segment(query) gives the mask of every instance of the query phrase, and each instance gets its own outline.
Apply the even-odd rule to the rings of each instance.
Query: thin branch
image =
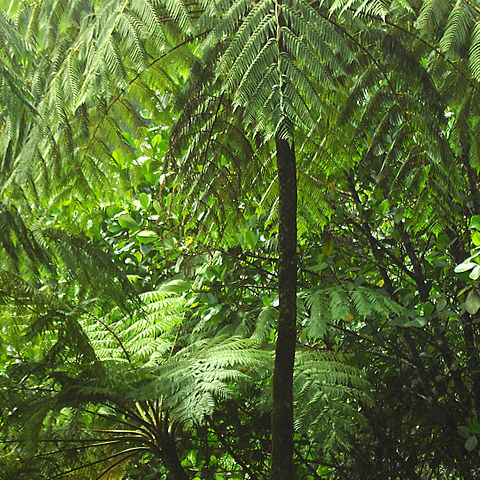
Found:
[[[316,479],[320,480],[323,478],[317,472],[315,468],[311,465],[310,461],[309,461],[302,456],[300,451],[296,448],[294,448],[295,454],[299,457],[302,462],[313,475]],[[327,465],[333,467],[331,468],[335,468],[335,466],[331,465]]]
[[[134,455],[135,452],[134,452],[132,453],[131,453],[125,457],[114,463],[100,474],[101,475],[97,476],[95,480],[98,480],[118,465],[127,460]]]
[[[117,422],[134,428],[135,429],[137,429],[147,435],[148,434],[150,433],[148,429],[143,429],[141,425],[137,425],[137,424],[126,421],[112,415],[105,414],[88,410],[89,409],[84,409],[85,412],[90,414],[99,416],[103,418],[105,418],[111,421]]]
[[[66,452],[73,451],[83,450],[96,447],[103,446],[111,445],[125,442],[124,438],[117,440],[112,440],[90,444],[72,447],[64,449],[59,449],[54,451],[37,454],[31,458],[39,458]]]
[[[253,473],[249,466],[240,458],[222,434],[217,428],[211,417],[207,415],[205,418],[210,426],[211,427],[226,450],[232,457],[235,461],[237,463],[241,466],[246,473],[250,476],[251,480],[259,480],[257,476]]]
[[[81,470],[105,461],[110,459],[115,458],[126,453],[132,452],[132,455],[139,451],[149,451],[150,449],[146,447],[136,447],[127,449],[96,461],[90,462],[79,467],[74,468],[60,473],[54,476],[49,478],[48,480],[53,480],[73,472],[76,471]]]

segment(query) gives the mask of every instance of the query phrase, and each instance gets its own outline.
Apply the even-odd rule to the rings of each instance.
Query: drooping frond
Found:
[[[33,284],[37,281],[54,289],[60,287],[57,283],[59,278],[75,279],[81,286],[76,289],[75,298],[80,302],[97,295],[106,301],[128,311],[135,302],[136,294],[132,285],[113,257],[105,248],[81,235],[73,235],[59,228],[48,228],[38,224],[27,225],[18,211],[7,203],[0,203],[0,246],[5,253],[0,264],[0,268],[21,275]]]
[[[206,415],[210,415],[215,405],[215,399],[223,399],[230,398],[233,393],[231,385],[252,381],[250,375],[258,370],[264,374],[269,370],[268,361],[271,357],[271,353],[262,351],[254,341],[235,337],[220,337],[212,339],[195,342],[178,352],[153,371],[156,378],[138,390],[137,394],[141,399],[156,398],[162,397],[165,407],[171,410],[171,415],[180,421],[189,423],[198,422]]]
[[[275,2],[266,0],[251,5],[247,2],[241,2],[247,13],[243,18],[238,17],[240,6],[235,2],[213,32],[213,36],[227,35],[231,37],[227,48],[220,58],[218,65],[218,75],[225,75],[227,90],[233,92],[234,105],[244,108],[246,125],[254,131],[273,131],[290,137],[290,124],[308,128],[315,128],[315,123],[320,115],[328,115],[328,107],[320,96],[324,89],[334,89],[336,82],[334,77],[343,74],[342,65],[353,58],[348,44],[331,23],[305,2]]]
[[[471,71],[477,81],[480,79],[478,72],[478,66],[480,62],[480,53],[478,47],[478,21],[480,17],[480,11],[474,2],[459,0],[452,2],[441,0],[425,0],[415,24],[421,33],[432,40],[439,50],[445,54],[448,59],[457,60],[467,59]],[[459,64],[458,71],[463,72],[463,66]]]
[[[313,438],[317,447],[320,451],[325,452],[338,449],[348,445],[353,435],[357,432],[360,425],[365,424],[365,420],[358,405],[371,403],[368,392],[369,386],[359,369],[349,363],[348,359],[340,354],[324,353],[315,353],[303,351],[296,354],[296,367],[294,377],[295,415],[295,427],[298,432]]]
[[[192,207],[186,224],[196,228],[201,225],[207,232],[213,223],[222,228],[231,228],[232,222],[242,214],[240,206],[247,195],[246,185],[250,186],[248,195],[257,195],[261,190],[263,172],[257,149],[249,137],[245,134],[241,120],[233,112],[233,105],[227,96],[217,92],[211,62],[203,65],[199,62],[194,66],[190,81],[183,94],[177,101],[182,107],[182,112],[172,130],[170,141],[169,155],[172,159],[171,165],[177,173],[177,182],[186,195],[178,200],[182,206],[186,202]]]
[[[15,100],[25,103],[23,110],[17,106],[2,110],[6,129],[2,127],[3,167],[1,191],[12,191],[19,184],[31,195],[28,183],[41,185],[47,183],[43,173],[48,171],[48,195],[64,189],[79,196],[96,194],[102,187],[109,194],[107,175],[115,167],[111,161],[112,152],[119,147],[129,149],[122,135],[127,129],[133,132],[148,125],[150,120],[140,112],[146,110],[155,111],[158,104],[158,93],[170,87],[175,82],[170,78],[174,71],[164,59],[187,43],[178,32],[178,28],[186,32],[191,26],[190,6],[181,0],[120,2],[115,0],[97,3],[94,7],[83,0],[71,2],[54,2],[46,0],[34,5],[24,5],[16,14],[18,32],[2,11],[0,28],[8,43],[6,47],[16,52],[18,62],[24,63],[21,75],[16,79],[11,75],[15,69],[4,68],[0,57],[0,85],[5,86],[5,106]],[[22,35],[36,47],[29,49],[18,40]],[[14,133],[19,127],[19,122],[23,122],[21,135]],[[75,168],[79,175],[68,175]],[[38,169],[43,161],[46,169]],[[36,169],[33,181],[28,180]],[[41,198],[46,195],[40,190]]]
[[[139,296],[142,307],[131,316],[116,307],[98,323],[94,317],[86,319],[84,327],[100,359],[104,361],[117,361],[121,360],[148,365],[154,365],[162,360],[175,346],[175,337],[178,333],[181,326],[183,315],[182,309],[184,308],[183,299],[173,292],[168,290],[168,283],[158,290],[144,293]]]

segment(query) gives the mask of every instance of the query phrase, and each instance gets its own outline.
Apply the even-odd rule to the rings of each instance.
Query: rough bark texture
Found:
[[[294,147],[289,145],[287,141],[277,137],[276,142],[279,191],[279,224],[278,247],[278,269],[279,317],[277,329],[277,338],[273,384],[272,439],[272,457],[271,480],[293,480],[293,373],[296,337],[296,318],[297,246],[296,212],[297,200],[296,167]]]

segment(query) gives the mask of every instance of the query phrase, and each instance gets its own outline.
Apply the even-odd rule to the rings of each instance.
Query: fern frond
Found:
[[[306,304],[310,311],[310,317],[306,325],[306,336],[314,340],[318,340],[322,338],[326,331],[328,323],[341,320],[351,321],[355,319],[362,319],[369,315],[375,315],[382,318],[387,318],[392,315],[398,315],[402,310],[401,306],[397,304],[390,299],[382,292],[375,289],[361,286],[356,286],[350,283],[346,282],[341,286],[315,290],[306,294]]]
[[[357,403],[370,403],[368,392],[368,382],[364,379],[360,370],[349,364],[347,358],[341,355],[323,353],[315,354],[301,350],[296,357],[296,365],[294,378],[295,416],[294,424],[297,431],[306,434],[314,440],[320,450],[324,452],[338,449],[348,444],[351,436],[355,434],[359,425],[366,424]]]
[[[472,39],[470,47],[469,56],[470,68],[472,73],[478,82],[480,79],[480,25],[478,22],[473,28],[472,35]]]
[[[427,0],[423,2],[421,10],[416,22],[416,26],[422,31],[431,32],[436,27],[442,24],[450,7],[450,2],[443,0]]]
[[[457,0],[447,20],[447,24],[445,32],[439,44],[440,49],[444,52],[447,52],[451,50],[458,52],[465,43],[467,41],[472,23],[472,17],[469,11],[468,3],[463,0]]]

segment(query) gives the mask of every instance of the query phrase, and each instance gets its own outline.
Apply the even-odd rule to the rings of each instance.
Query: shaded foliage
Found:
[[[468,479],[477,477],[480,392],[478,346],[480,210],[478,7],[471,1],[378,2],[230,1],[43,1],[32,3],[1,2],[0,27],[0,322],[2,478],[77,476],[84,478],[266,478],[270,460],[271,379],[278,312],[278,185],[273,152],[278,140],[294,143],[298,181],[298,270],[296,360],[294,378],[294,459],[297,478],[388,479]]]

